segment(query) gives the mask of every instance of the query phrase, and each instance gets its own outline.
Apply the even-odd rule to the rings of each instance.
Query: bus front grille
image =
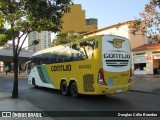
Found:
[[[83,75],[84,91],[85,92],[94,92],[95,90],[93,86],[94,82],[94,75],[92,74],[85,74],[87,75]]]
[[[129,60],[107,60],[105,61],[107,66],[127,66],[129,62]]]

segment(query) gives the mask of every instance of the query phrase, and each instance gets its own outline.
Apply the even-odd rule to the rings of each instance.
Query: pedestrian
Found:
[[[5,69],[6,75],[7,75],[9,68],[7,65],[4,69]]]

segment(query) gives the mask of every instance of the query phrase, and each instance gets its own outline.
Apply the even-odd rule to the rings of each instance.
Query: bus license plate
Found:
[[[123,91],[119,89],[115,91],[118,92],[116,93],[121,92]]]

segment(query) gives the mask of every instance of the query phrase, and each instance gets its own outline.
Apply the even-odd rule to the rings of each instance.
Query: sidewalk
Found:
[[[13,72],[9,72],[8,71],[7,76],[5,72],[0,72],[0,77],[3,78],[1,77],[6,77],[10,78],[8,77],[13,78],[14,77],[14,73]],[[21,78],[27,78],[27,73],[25,72],[20,72],[22,73],[18,74],[18,77]]]
[[[45,114],[45,112],[44,112],[40,109],[33,105],[31,103],[24,99],[19,97],[20,98],[15,99],[11,98],[11,93],[4,92],[0,92],[0,120],[6,119],[9,120],[13,120],[13,118],[11,118],[14,117],[14,120],[21,120],[25,119],[26,120],[27,118],[28,117],[24,118],[26,117],[20,117],[24,114],[25,114],[29,115],[25,112],[28,112],[32,114],[33,113],[34,113],[38,114],[38,117],[31,117],[27,119],[31,120],[54,120],[53,118],[49,117],[43,117],[42,115],[42,118],[40,113],[39,115],[38,112],[39,112],[43,114]],[[3,117],[1,117],[2,115],[2,111],[5,112],[9,112],[11,111],[12,113],[11,114],[12,117],[5,117],[4,115],[6,114],[3,114]],[[18,118],[17,116],[15,116],[19,114],[14,114],[13,112],[16,112],[17,110],[17,113],[20,113]],[[9,113],[8,115],[10,115]]]
[[[5,92],[0,91],[0,116],[0,120],[5,120],[3,119],[10,120],[24,120],[22,119],[28,120],[26,119],[33,120],[54,120],[53,118],[49,117],[39,117],[40,116],[41,116],[39,113],[38,115],[38,117],[30,117],[30,118],[25,117],[21,117],[21,115],[25,114],[29,115],[28,112],[32,114],[33,113],[37,113],[39,112],[43,114],[42,115],[46,115],[46,113],[45,112],[28,101],[20,97],[15,99],[11,98],[11,93]],[[19,117],[16,117],[17,114],[10,113],[12,114],[12,117],[1,117],[2,116],[2,112],[15,112],[19,113],[20,111]],[[8,73],[7,75],[4,73],[0,73],[0,77],[2,78],[6,77],[14,79],[13,78],[13,73]],[[27,80],[27,74],[25,73],[21,73],[20,75],[19,73],[19,78],[26,78]],[[13,117],[14,115],[14,119]]]
[[[131,91],[140,92],[150,93],[155,94],[159,94],[160,96],[160,75],[133,75],[132,80],[132,86]]]

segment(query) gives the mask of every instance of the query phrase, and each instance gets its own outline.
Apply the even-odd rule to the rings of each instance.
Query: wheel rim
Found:
[[[65,82],[62,82],[61,87],[61,91],[63,95],[66,95],[67,91],[67,87]]]
[[[71,88],[71,95],[75,97],[79,94],[78,93],[76,83],[72,83]]]

